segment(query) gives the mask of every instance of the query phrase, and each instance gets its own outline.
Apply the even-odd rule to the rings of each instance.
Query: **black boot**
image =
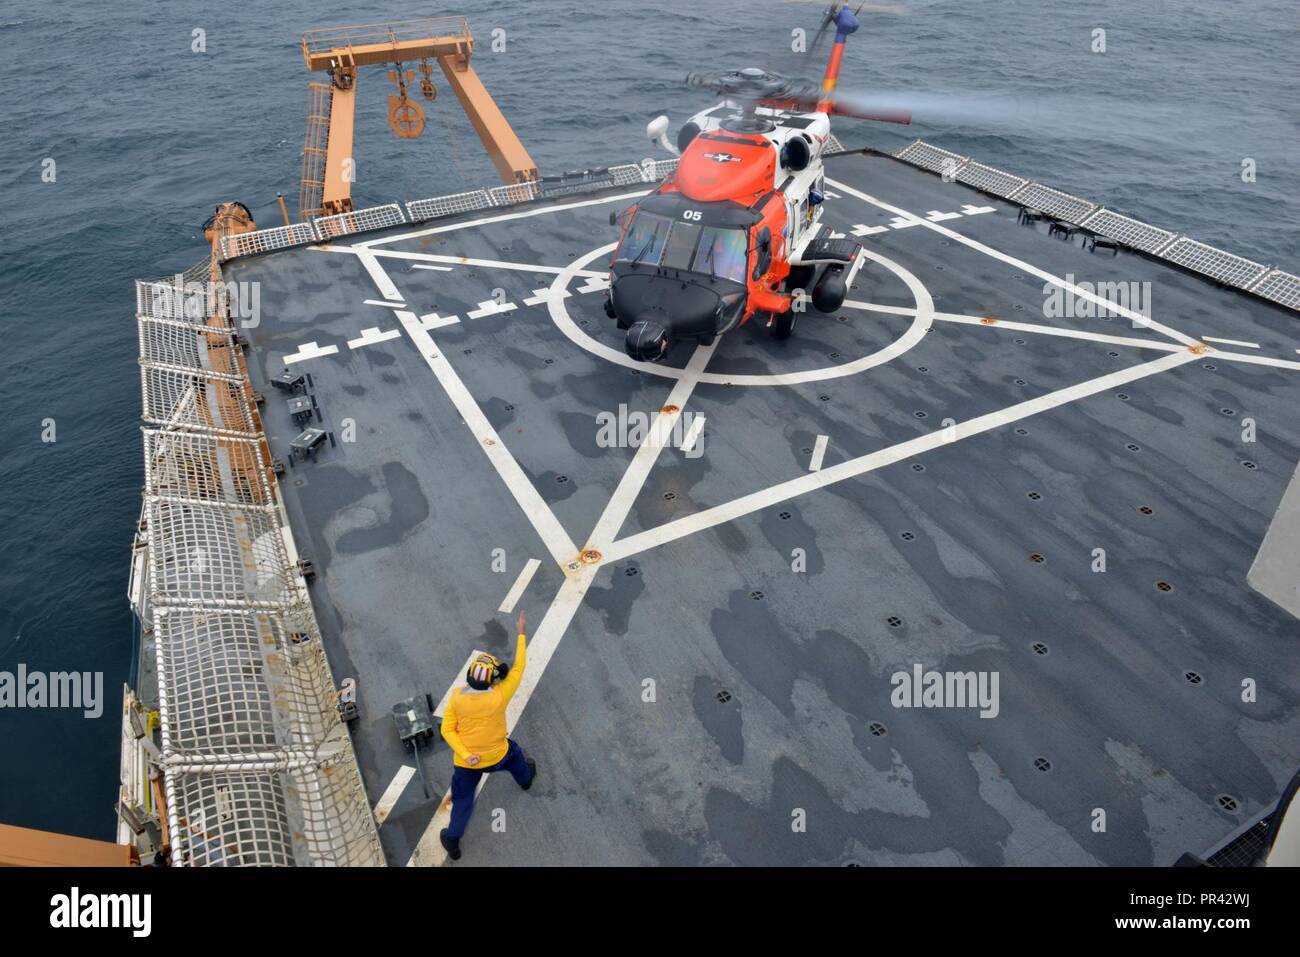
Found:
[[[449,857],[453,861],[458,861],[461,857],[461,852],[458,839],[452,839],[448,837],[448,829],[442,829],[439,835],[440,843],[447,852]]]
[[[537,773],[535,760],[527,757],[525,762],[531,771],[528,783],[521,788],[526,791],[530,789],[535,781]]]

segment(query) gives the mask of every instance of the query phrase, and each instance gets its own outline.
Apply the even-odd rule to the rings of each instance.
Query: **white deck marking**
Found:
[[[350,250],[356,254],[359,260],[379,289],[382,295],[393,302],[404,303],[404,298],[374,255],[367,250],[359,248],[354,248]]]
[[[348,346],[354,350],[365,346],[379,343],[401,337],[401,331],[396,329],[381,332],[377,327],[362,329],[360,336],[355,339],[348,340]]]
[[[691,424],[680,445],[680,450],[684,453],[692,452],[705,424],[706,416],[694,415]]]
[[[931,210],[926,213],[926,219],[931,222],[939,222],[948,220],[961,218],[962,213],[958,212],[942,212],[938,210]]]
[[[589,276],[582,286],[577,287],[576,291],[581,294],[600,291],[608,290],[611,285],[609,278],[605,276],[591,277]]]
[[[366,299],[363,304],[392,308],[403,308],[406,304],[403,302],[392,302],[380,300]]]
[[[489,300],[478,303],[480,308],[467,312],[467,318],[472,320],[509,312],[516,309],[517,305],[512,302],[499,303],[495,300]]]
[[[400,313],[398,318],[464,421],[556,562],[563,565],[577,554],[577,548],[490,423],[460,378],[437,347],[429,333],[411,313]]]
[[[857,224],[851,227],[851,233],[856,237],[862,237],[888,232],[889,226],[869,226],[865,224]]]
[[[377,824],[382,825],[386,820],[409,782],[416,772],[416,768],[410,765],[402,765],[398,770],[374,808],[374,816]]]
[[[1098,393],[1196,360],[1201,357],[1187,349],[1145,363],[1072,386],[906,441],[770,487],[614,542],[604,550],[603,562],[610,563],[746,515],[807,492],[849,479],[955,441],[981,433]]]
[[[767,374],[749,374],[699,373],[699,382],[743,386],[764,386],[789,385],[828,380],[854,374],[890,361],[918,344],[931,326],[933,302],[928,291],[918,278],[894,261],[864,248],[862,259],[880,264],[892,272],[909,288],[918,306],[911,325],[900,337],[874,353],[837,365],[791,373]],[[640,371],[648,375],[679,379],[686,375],[686,370],[657,363],[644,363],[631,358],[623,351],[596,339],[576,324],[561,297],[552,297],[548,305],[551,318],[568,339],[591,354],[615,364]],[[563,289],[581,266],[614,249],[615,243],[592,250],[579,258],[551,284],[553,290]]]
[[[459,317],[454,315],[445,317],[441,316],[436,312],[420,315],[419,320],[421,327],[427,331],[459,323]],[[398,316],[399,320],[403,314],[399,312]]]
[[[992,213],[996,211],[995,207],[986,205],[984,206],[976,206],[969,204],[963,204],[961,210],[962,214],[968,216]]]
[[[1251,342],[1226,338],[1220,338],[1208,336],[1200,336],[1203,341],[1210,342],[1239,347],[1258,349],[1261,348],[1259,344]]]
[[[999,319],[989,324],[984,317],[949,313],[935,312],[934,319],[938,321],[977,325],[994,330],[998,329],[1079,339],[1101,343],[1173,352],[1182,350],[1184,346],[1164,341],[1111,335],[1043,324],[1035,324]],[[852,300],[845,300],[843,307],[904,316],[915,314],[915,308],[887,306]]]
[[[817,472],[821,470],[826,449],[828,442],[828,436],[824,435],[819,435],[816,440],[814,446],[809,465],[809,470],[813,472]]]
[[[1179,331],[1143,316],[1139,313],[1111,302],[1091,291],[1083,289],[1058,277],[937,223],[932,223],[837,181],[827,180],[846,193],[887,212],[895,213],[899,218],[911,220],[913,225],[919,225],[934,231],[1070,292],[1131,320],[1136,324],[1159,332],[1187,346],[1195,345],[1197,340]]]
[[[438,263],[447,263],[459,266],[470,266],[542,274],[556,274],[562,271],[563,267],[548,266],[535,264],[427,253],[377,249],[363,250],[359,247],[340,245],[312,247],[320,251],[357,254],[361,251],[379,258],[396,259],[412,261],[413,268],[421,268],[417,262]],[[580,273],[586,277],[601,278],[607,277],[609,273],[596,270],[584,270]]]
[[[658,457],[666,438],[674,427],[716,347],[718,340],[709,345],[696,347],[684,370],[684,374],[674,385],[663,406],[676,406],[675,412],[655,414],[651,435],[641,444],[588,538],[586,547],[603,550],[614,540],[633,505]]]
[[[550,287],[533,290],[533,295],[521,301],[527,306],[537,305],[543,302],[548,302],[551,296],[557,293]],[[559,291],[562,297],[570,297],[571,293],[567,289]]]
[[[1300,362],[1265,356],[1221,351],[1216,349],[1210,348],[1202,358],[1214,358],[1251,364],[1295,370],[1300,370]]]
[[[500,613],[509,614],[513,612],[516,605],[542,563],[537,559],[529,559],[521,570],[516,580],[506,595],[498,609]]]
[[[359,247],[372,248],[381,245],[475,226],[521,219],[550,213],[561,210],[580,208],[638,198],[649,194],[652,190],[646,189],[627,193],[564,204],[534,208],[491,216],[469,221],[438,226],[368,241],[358,244]]]
[[[896,230],[910,228],[922,224],[923,221],[916,218],[911,218],[907,215],[898,215],[890,219],[889,228]]]
[[[453,271],[453,267],[449,266],[440,265],[432,263],[412,263],[412,268],[425,270],[447,272]]]
[[[283,359],[284,365],[290,365],[304,360],[337,354],[339,348],[335,345],[321,347],[314,341],[310,341],[299,346],[298,352],[286,355]]]

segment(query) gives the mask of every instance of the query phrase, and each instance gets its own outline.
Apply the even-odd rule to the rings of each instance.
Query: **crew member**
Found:
[[[454,767],[451,788],[452,805],[449,827],[440,831],[440,840],[452,861],[461,858],[459,843],[472,814],[478,785],[483,774],[507,770],[523,790],[530,790],[535,778],[537,766],[507,734],[506,715],[507,705],[517,689],[526,667],[525,615],[521,611],[517,624],[517,646],[514,667],[485,652],[475,657],[467,672],[467,687],[455,689],[451,695],[441,723],[441,733],[454,752]]]

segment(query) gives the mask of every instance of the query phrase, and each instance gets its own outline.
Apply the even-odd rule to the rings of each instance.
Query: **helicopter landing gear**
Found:
[[[793,333],[798,315],[795,310],[791,309],[782,313],[774,314],[771,329],[773,337],[778,340],[787,340]]]

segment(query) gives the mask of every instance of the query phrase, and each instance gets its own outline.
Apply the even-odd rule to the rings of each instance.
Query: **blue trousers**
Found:
[[[449,840],[459,840],[464,833],[473,812],[477,787],[483,775],[501,771],[508,771],[522,788],[531,782],[532,775],[522,748],[512,740],[508,740],[508,750],[503,759],[495,764],[483,769],[454,766],[451,788],[452,804],[448,834]]]

